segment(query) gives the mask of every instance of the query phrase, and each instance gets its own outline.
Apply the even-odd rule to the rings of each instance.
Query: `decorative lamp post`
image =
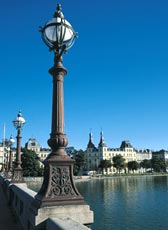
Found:
[[[16,119],[13,122],[14,125],[17,130],[17,137],[16,135],[17,140],[16,157],[15,167],[14,168],[12,180],[13,183],[19,183],[24,182],[23,178],[23,174],[21,164],[21,137],[22,139],[21,134],[21,130],[24,124],[25,124],[25,120],[22,116],[21,112],[19,112]]]
[[[15,141],[12,136],[11,134],[9,141],[9,146],[10,150],[9,159],[8,171],[11,172],[12,170],[13,163],[12,162],[12,146],[15,142]]]
[[[62,54],[66,52],[73,44],[77,34],[74,30],[69,22],[65,20],[62,12],[61,5],[57,4],[57,10],[54,14],[54,17],[42,28],[40,30],[43,40],[50,50],[54,52],[54,65],[49,71],[53,78],[53,90],[52,113],[52,121],[50,139],[48,140],[48,144],[51,148],[51,152],[45,160],[44,163],[44,178],[42,186],[40,190],[36,196],[36,200],[39,207],[48,206],[76,204],[84,204],[84,200],[78,191],[75,185],[73,178],[73,167],[74,161],[66,154],[64,150],[68,143],[68,141],[64,132],[64,105],[63,82],[64,77],[67,73],[67,70],[63,67],[62,62]]]
[[[5,167],[5,172],[7,173],[8,172],[8,168],[9,156],[9,148],[8,143],[9,145],[8,140],[6,140],[5,143],[5,152],[4,150],[5,154],[5,165],[4,163]]]

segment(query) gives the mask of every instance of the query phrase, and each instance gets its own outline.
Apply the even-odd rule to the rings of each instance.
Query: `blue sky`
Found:
[[[51,129],[52,77],[48,74],[48,70],[53,64],[53,56],[41,39],[38,27],[43,25],[52,18],[57,4],[61,3],[65,17],[72,25],[77,32],[79,36],[74,45],[64,57],[64,65],[68,70],[64,83],[65,117],[65,132],[69,141],[69,146],[73,146],[77,149],[86,149],[90,130],[92,130],[94,143],[98,144],[101,130],[103,130],[106,144],[110,147],[119,147],[122,140],[129,140],[135,148],[141,149],[148,148],[158,150],[163,148],[168,150],[168,88],[168,2],[164,0],[107,0],[101,1],[75,0],[61,1],[45,0],[39,1],[27,0],[5,0],[1,5],[0,23],[1,33],[0,47],[1,53],[0,69],[1,83],[0,87],[1,107],[0,114],[1,140],[3,136],[3,125],[6,124],[6,139],[12,134],[15,138],[16,132],[12,122],[20,109],[27,122],[22,131],[22,146],[31,137],[36,138],[43,147],[47,147],[47,142]]]

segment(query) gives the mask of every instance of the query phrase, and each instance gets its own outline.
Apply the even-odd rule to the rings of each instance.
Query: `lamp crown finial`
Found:
[[[62,12],[62,8],[61,4],[57,4],[56,10],[58,10],[54,13],[54,17],[57,18],[57,17],[64,18],[64,16]]]
[[[62,11],[62,9],[61,4],[57,4],[57,10],[58,12]]]
[[[19,109],[18,117],[22,117],[21,109],[20,111]]]

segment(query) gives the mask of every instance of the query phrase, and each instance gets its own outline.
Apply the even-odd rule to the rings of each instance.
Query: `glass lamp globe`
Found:
[[[9,141],[10,146],[12,146],[15,142],[15,141],[12,136],[11,134]]]
[[[13,123],[16,128],[17,129],[23,128],[22,127],[25,123],[25,119],[23,118],[21,112],[19,112],[16,119],[13,121]]]
[[[71,48],[77,35],[77,34],[74,30],[71,25],[68,21],[64,19],[64,16],[61,10],[62,10],[60,4],[57,5],[57,10],[55,13],[53,18],[48,22],[46,24],[41,30],[42,36],[42,38],[46,45],[57,54],[60,53],[60,49],[62,51],[66,51],[70,48]]]

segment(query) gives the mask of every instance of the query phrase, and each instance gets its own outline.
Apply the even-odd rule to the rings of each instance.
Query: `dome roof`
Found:
[[[39,143],[38,142],[35,138],[30,138],[26,144],[25,143],[26,148],[29,147],[29,148],[32,147],[36,147],[34,146],[39,147],[40,147]]]

